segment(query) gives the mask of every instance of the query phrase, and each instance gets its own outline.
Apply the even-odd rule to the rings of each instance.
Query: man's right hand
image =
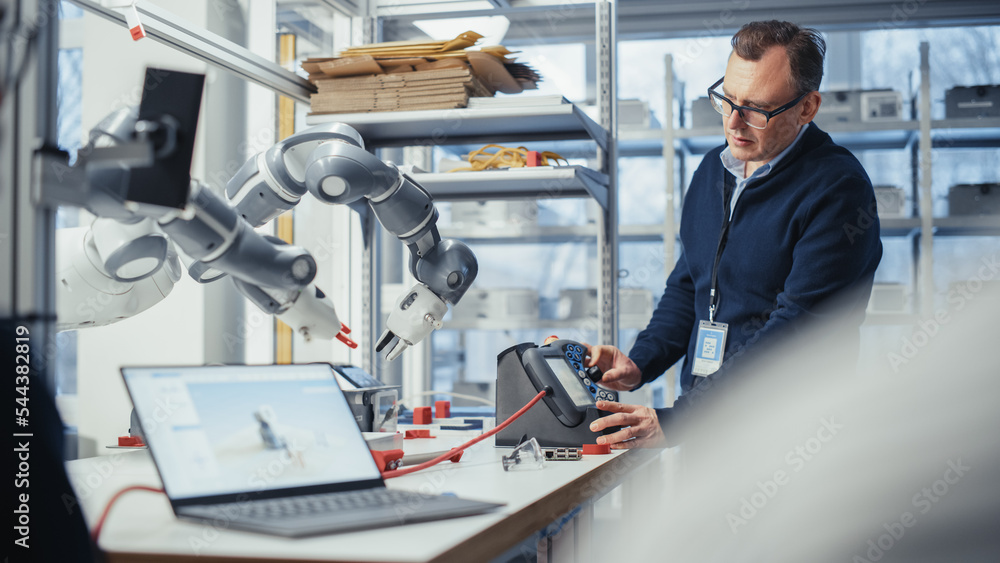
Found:
[[[617,391],[628,391],[637,387],[641,382],[641,373],[639,369],[631,359],[617,348],[609,345],[600,345],[594,346],[584,343],[588,350],[588,358],[585,362],[586,367],[597,365],[604,374],[599,383],[606,388]]]

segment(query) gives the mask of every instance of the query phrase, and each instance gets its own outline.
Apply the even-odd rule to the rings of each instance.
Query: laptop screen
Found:
[[[200,497],[379,479],[380,475],[348,404],[328,364],[305,365],[227,366],[122,368],[122,372],[148,444],[169,497],[176,500]]]

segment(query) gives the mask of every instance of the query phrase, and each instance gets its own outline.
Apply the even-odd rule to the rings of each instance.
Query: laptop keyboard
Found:
[[[411,502],[414,498],[423,499],[423,496],[413,492],[385,489],[368,490],[322,494],[254,501],[235,505],[245,517],[256,518],[290,518],[314,515],[346,510],[355,510],[393,506]]]

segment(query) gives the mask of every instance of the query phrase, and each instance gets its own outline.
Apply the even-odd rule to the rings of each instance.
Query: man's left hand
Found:
[[[605,401],[598,401],[596,407],[600,410],[616,413],[598,419],[590,425],[590,431],[599,432],[609,427],[620,426],[624,428],[609,435],[600,436],[595,440],[599,444],[610,444],[613,449],[628,449],[640,447],[661,447],[665,445],[665,438],[655,410],[648,407]]]

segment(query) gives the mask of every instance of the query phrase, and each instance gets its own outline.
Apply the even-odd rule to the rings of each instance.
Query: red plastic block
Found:
[[[133,447],[141,447],[145,445],[140,437],[134,436],[118,436],[118,446]]]
[[[432,421],[432,415],[430,407],[417,407],[413,409],[413,424],[430,424]]]
[[[535,167],[540,166],[541,157],[539,151],[528,151],[526,158],[526,167]]]
[[[582,449],[583,455],[600,455],[609,454],[611,450],[610,444],[583,444]]]
[[[404,440],[408,439],[429,438],[435,438],[435,436],[432,436],[429,429],[418,429],[414,430],[406,430],[404,436]]]
[[[435,401],[435,418],[450,418],[450,401]]]
[[[395,469],[399,467],[402,458],[404,454],[403,450],[399,449],[381,451],[379,450],[371,450],[371,454],[375,460],[376,464],[380,471],[387,471]]]

